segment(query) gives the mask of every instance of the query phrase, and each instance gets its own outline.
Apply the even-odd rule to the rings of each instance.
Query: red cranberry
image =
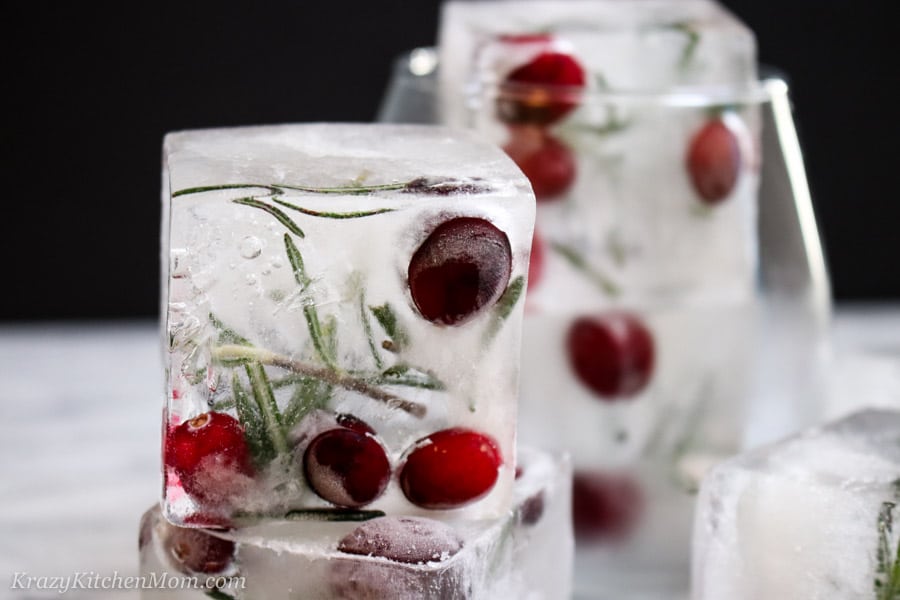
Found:
[[[576,160],[571,150],[559,140],[547,132],[529,127],[518,127],[511,130],[511,139],[504,147],[505,151],[521,169],[530,182],[538,201],[554,200],[563,196],[570,188],[575,180],[577,172]]]
[[[217,537],[201,529],[180,527],[166,523],[163,539],[163,547],[166,553],[179,571],[186,574],[200,573],[209,574],[220,573],[226,570],[232,563],[235,551],[235,545],[232,541]]]
[[[736,184],[741,169],[741,153],[738,141],[731,129],[719,118],[707,123],[691,140],[686,159],[686,167],[695,190],[703,202],[712,205],[720,203],[730,195]]]
[[[638,317],[630,314],[617,312],[591,317],[578,318],[570,327],[567,338],[567,348],[571,365],[578,379],[598,396],[607,399],[627,398],[635,395],[644,389],[650,380],[654,365],[654,342],[651,333]]]
[[[625,474],[575,472],[573,480],[573,517],[576,536],[579,540],[618,541],[627,537],[633,530],[643,512],[644,502],[643,494],[637,482]]]
[[[484,307],[493,305],[505,290],[510,277],[512,255],[509,240],[506,234],[484,219],[469,217],[458,217],[441,223],[418,248],[411,259],[408,270],[408,279],[411,295],[417,309],[424,318],[432,322],[448,325],[458,325],[468,320]]]
[[[248,449],[241,424],[228,414],[208,411],[169,430],[165,443],[165,464],[173,469],[180,479],[185,491],[196,498],[213,502],[228,498],[230,485],[235,484],[253,474]]]
[[[400,485],[408,500],[418,506],[429,509],[449,509],[464,506],[485,496],[495,484],[498,478],[498,471],[503,461],[495,440],[483,434],[462,428],[452,428],[435,433],[417,442],[408,456],[400,474]]]
[[[497,103],[497,112],[499,120],[511,124],[527,124],[546,125],[556,122],[574,109],[580,100],[580,93],[585,84],[585,73],[580,64],[569,54],[549,51],[540,54],[530,62],[513,70],[505,79]]]
[[[533,237],[531,248],[527,289],[530,290],[538,284],[543,274],[545,251],[545,243],[535,230]]]
[[[360,507],[370,503],[381,495],[389,483],[391,472],[390,462],[382,445],[370,434],[347,428],[339,428],[322,432],[311,442],[305,452],[303,460],[305,475],[310,486],[317,495],[339,507]]]

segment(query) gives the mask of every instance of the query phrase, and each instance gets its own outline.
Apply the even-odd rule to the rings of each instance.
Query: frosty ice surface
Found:
[[[635,3],[616,0],[513,0],[477,2],[451,1],[444,5],[439,36],[440,54],[440,87],[445,121],[455,125],[466,123],[464,95],[475,85],[492,84],[540,52],[560,51],[578,56],[586,71],[586,83],[591,89],[623,91],[655,91],[680,86],[718,86],[751,82],[755,79],[755,40],[751,32],[717,3],[707,0],[641,0]]]
[[[519,453],[520,476],[514,483],[511,509],[499,519],[448,523],[423,517],[387,516],[359,522],[319,522],[306,520],[294,523],[266,524],[224,532],[169,525],[156,506],[145,514],[141,529],[141,572],[149,586],[153,579],[181,582],[184,576],[197,578],[199,589],[143,590],[143,598],[205,598],[210,586],[221,586],[212,597],[261,600],[292,598],[393,598],[408,600],[432,598],[510,600],[524,598],[555,600],[570,597],[572,538],[570,518],[570,468],[565,460],[526,448]]]
[[[900,500],[900,413],[869,410],[735,458],[715,468],[702,483],[695,526],[692,587],[694,600],[777,598],[831,600],[894,600],[900,596],[900,528],[897,523]]]
[[[497,517],[507,509],[513,477],[519,335],[534,205],[527,181],[500,151],[465,134],[415,126],[303,125],[192,131],[170,134],[165,140],[163,264],[164,344],[167,354],[163,508],[168,519],[180,524],[211,525],[252,516],[280,517],[297,510],[370,510],[407,514],[452,510],[469,518]]]

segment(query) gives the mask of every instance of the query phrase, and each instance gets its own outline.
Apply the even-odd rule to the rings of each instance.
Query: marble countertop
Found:
[[[0,547],[0,598],[24,599],[60,597],[58,590],[11,589],[17,574],[54,577],[82,572],[126,576],[137,572],[137,528],[140,515],[159,498],[159,450],[162,374],[157,325],[151,321],[66,324],[0,325]],[[833,417],[860,404],[900,407],[900,305],[850,305],[837,310],[833,332],[837,359],[834,363],[831,400],[825,414]],[[137,591],[69,590],[65,598],[138,598]]]

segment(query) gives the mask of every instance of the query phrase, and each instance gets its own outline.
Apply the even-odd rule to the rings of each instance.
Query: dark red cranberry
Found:
[[[513,70],[504,80],[497,103],[497,115],[501,121],[511,124],[525,124],[546,125],[556,122],[574,109],[580,101],[580,95],[585,83],[585,73],[581,65],[569,54],[549,51],[540,54],[528,63]]]
[[[548,132],[529,127],[519,127],[511,129],[511,139],[504,147],[505,151],[519,167],[531,183],[538,202],[559,199],[570,189],[577,175],[577,164],[572,151],[564,144]]]
[[[326,431],[315,437],[306,450],[303,460],[306,479],[312,490],[322,498],[338,506],[347,507],[360,507],[370,503],[381,495],[389,483],[391,472],[390,462],[382,445],[370,434],[347,428],[339,428]]]
[[[504,292],[509,281],[512,256],[508,236],[487,220],[471,217],[458,217],[441,223],[412,255],[408,270],[408,279],[411,296],[420,314],[429,321],[447,325],[458,325],[473,317],[480,309],[494,304]]]
[[[741,151],[736,135],[720,118],[707,123],[702,129],[695,134],[690,143],[686,160],[686,167],[695,190],[702,201],[707,204],[714,205],[726,199],[734,189],[741,169]]]
[[[232,541],[216,537],[205,531],[199,529],[171,526],[172,530],[167,537],[164,543],[165,551],[177,568],[184,573],[203,573],[207,574],[220,573],[228,568],[233,561],[235,546]]]
[[[225,500],[231,491],[228,487],[253,475],[249,452],[241,424],[228,414],[217,412],[207,412],[170,429],[166,437],[164,452],[164,461],[167,467],[171,467],[178,476],[186,492],[198,499],[212,501]]]
[[[409,453],[400,473],[400,485],[408,500],[418,506],[430,509],[450,509],[464,506],[487,495],[496,483],[503,460],[495,441],[487,435],[463,428],[454,428],[437,432],[417,442]]]
[[[545,251],[545,243],[535,230],[533,237],[531,248],[529,268],[527,289],[531,290],[538,284],[541,279],[543,274]]]
[[[583,317],[576,320],[570,327],[567,338],[567,347],[570,363],[578,379],[598,396],[605,399],[627,398],[635,395],[644,389],[650,380],[653,371],[655,354],[653,337],[649,330],[637,316],[619,311],[591,317]]]
[[[400,563],[417,564],[446,560],[458,552],[463,547],[463,541],[452,527],[442,522],[427,518],[402,516],[386,516],[366,521],[339,542],[338,550],[350,554],[382,557]]]
[[[543,489],[528,498],[519,506],[518,513],[518,518],[520,523],[527,526],[531,526],[537,524],[543,516],[545,508],[545,499]]]
[[[619,541],[627,537],[634,529],[643,511],[644,501],[642,490],[635,480],[625,474],[576,472],[573,479],[573,514],[575,534],[579,540],[590,541]]]

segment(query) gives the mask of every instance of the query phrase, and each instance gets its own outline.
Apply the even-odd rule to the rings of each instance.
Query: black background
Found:
[[[2,253],[4,257],[0,302],[0,319],[87,318],[151,316],[157,312],[160,144],[165,131],[187,128],[299,121],[366,121],[373,118],[388,76],[391,58],[406,49],[435,42],[439,0],[386,0],[378,2],[202,3],[122,3],[112,11],[79,3],[22,3],[5,12],[3,42],[5,109]],[[900,237],[900,200],[895,179],[898,175],[897,34],[887,0],[820,1],[729,0],[724,2],[758,33],[761,61],[780,67],[789,75],[816,206],[823,232],[836,295],[840,299],[900,299]]]

